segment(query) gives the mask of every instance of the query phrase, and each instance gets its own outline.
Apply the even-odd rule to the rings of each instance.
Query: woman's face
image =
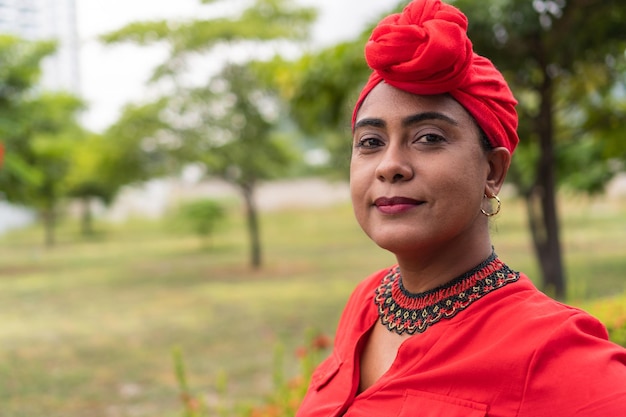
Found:
[[[488,234],[487,218],[480,213],[485,192],[490,193],[489,182],[491,167],[488,155],[481,146],[478,128],[470,115],[461,105],[448,95],[428,96],[413,95],[382,83],[371,91],[357,114],[354,131],[350,175],[351,196],[357,221],[369,237],[380,246],[396,254],[414,254],[471,247]]]

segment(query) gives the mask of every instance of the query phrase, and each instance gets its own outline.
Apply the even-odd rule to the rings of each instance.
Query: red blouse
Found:
[[[609,417],[626,416],[626,350],[607,340],[607,331],[600,322],[583,311],[559,303],[541,293],[524,274],[520,274],[519,279],[488,293],[446,318],[434,322],[424,331],[413,335],[402,344],[390,369],[374,384],[358,395],[360,353],[369,331],[379,319],[375,297],[379,295],[382,281],[388,274],[388,269],[372,275],[358,286],[347,303],[338,326],[333,352],[314,372],[308,391],[296,417],[400,417],[404,416],[421,417]]]

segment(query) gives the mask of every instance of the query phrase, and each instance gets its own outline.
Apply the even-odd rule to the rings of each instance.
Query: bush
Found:
[[[613,321],[613,323],[607,325],[610,340],[622,346],[626,347],[626,317],[622,316]]]
[[[178,209],[178,216],[179,221],[184,227],[202,238],[207,239],[212,235],[220,221],[224,219],[225,215],[224,210],[218,202],[210,199],[199,199],[183,203]]]
[[[280,347],[276,350],[273,376],[274,388],[273,392],[266,397],[262,405],[250,407],[240,404],[233,409],[222,407],[212,410],[202,401],[201,397],[192,392],[187,381],[187,377],[181,353],[177,350],[174,351],[174,365],[180,391],[180,397],[183,407],[183,417],[233,416],[248,417],[293,417],[299,407],[308,387],[309,381],[315,368],[327,353],[331,345],[331,340],[327,335],[316,333],[311,333],[305,346],[298,348],[295,353],[298,359],[299,368],[296,376],[288,379],[283,368],[284,350]],[[226,395],[226,382],[221,377],[219,386],[217,390],[219,395]]]
[[[597,318],[605,325],[608,331],[610,340],[622,346],[626,347],[626,294],[621,294],[623,295],[595,300],[583,306],[584,309]]]
[[[293,417],[298,409],[306,393],[312,373],[327,353],[331,345],[331,339],[327,335],[311,333],[306,345],[298,348],[296,352],[299,362],[299,374],[292,378],[288,379],[284,377],[284,373],[282,365],[283,351],[279,349],[276,355],[274,378],[274,382],[275,388],[272,394],[266,398],[264,405],[253,408],[246,417]]]

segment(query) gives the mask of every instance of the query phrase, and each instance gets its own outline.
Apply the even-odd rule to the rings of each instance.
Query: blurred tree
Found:
[[[93,233],[91,203],[94,199],[109,205],[122,187],[168,174],[171,170],[171,157],[169,153],[172,146],[170,138],[174,137],[169,125],[161,118],[168,100],[161,100],[143,105],[126,105],[119,119],[102,134],[91,134],[73,147],[71,154],[72,162],[64,183],[69,197],[79,199],[82,206],[82,235],[89,235]]]
[[[41,176],[28,160],[25,154],[29,149],[29,142],[23,138],[28,137],[30,124],[28,120],[29,103],[32,101],[31,92],[40,77],[40,61],[54,51],[54,44],[47,42],[27,42],[12,36],[0,35],[0,137],[5,146],[6,154],[3,169],[0,173],[0,183],[3,194],[13,201],[27,198],[25,194],[28,189],[24,184],[38,184],[41,180]]]
[[[40,61],[55,50],[54,42],[31,42],[8,36],[0,36],[0,134],[6,149],[5,163],[0,173],[0,187],[8,201],[22,204],[37,209],[45,226],[47,246],[54,244],[54,230],[57,206],[64,194],[63,179],[67,173],[70,162],[69,156],[75,143],[85,136],[77,121],[78,112],[84,107],[78,98],[66,93],[43,93],[35,89],[40,75]]]
[[[107,178],[104,161],[110,158],[108,142],[104,141],[102,135],[90,134],[82,141],[76,144],[71,153],[72,161],[65,180],[68,197],[78,199],[82,207],[81,218],[81,231],[84,236],[93,235],[93,219],[91,207],[92,201],[98,200],[108,205],[113,199],[119,185],[115,185]]]
[[[240,191],[245,205],[248,229],[251,244],[250,249],[251,266],[258,269],[262,263],[258,211],[255,196],[255,190],[261,181],[278,177],[286,173],[291,165],[298,157],[292,142],[278,133],[276,125],[279,120],[280,105],[272,91],[265,89],[250,65],[227,65],[220,74],[206,87],[190,90],[190,95],[185,101],[201,124],[188,129],[186,139],[188,149],[194,149],[195,159],[200,161],[208,168],[208,172],[234,184]]]
[[[29,103],[29,121],[31,125],[29,135],[30,148],[26,155],[32,167],[36,169],[40,179],[37,184],[24,184],[28,189],[28,197],[17,201],[39,210],[46,233],[46,244],[51,247],[55,242],[55,230],[59,204],[66,194],[65,181],[72,160],[71,156],[76,145],[85,137],[85,133],[78,123],[77,112],[83,108],[82,102],[74,96],[61,93],[49,93],[41,96],[37,99]]]
[[[265,90],[247,65],[228,64],[231,57],[219,56],[224,71],[215,76],[207,70],[199,77],[206,81],[186,86],[184,75],[188,75],[191,59],[198,63],[200,57],[217,58],[211,54],[217,46],[228,46],[230,52],[245,44],[257,51],[267,51],[279,41],[296,41],[305,39],[315,14],[311,9],[296,7],[288,0],[256,0],[238,16],[182,21],[159,21],[134,23],[104,36],[103,41],[108,43],[131,42],[139,45],[164,44],[168,46],[170,56],[154,70],[151,81],[158,82],[169,81],[169,92],[164,98],[166,106],[160,110],[160,120],[169,125],[166,141],[171,146],[169,154],[179,167],[187,162],[201,162],[208,168],[208,172],[220,176],[235,184],[243,192],[251,244],[251,264],[256,269],[262,264],[257,210],[254,198],[254,190],[260,180],[271,177],[291,161],[285,144],[272,134],[278,119],[272,113],[276,108],[270,93]],[[161,144],[164,138],[153,138],[151,142]],[[205,0],[201,3],[227,3],[217,1]],[[149,138],[141,133],[139,137],[142,141]]]
[[[564,297],[566,289],[563,270],[555,196],[558,182],[578,191],[599,192],[614,173],[615,159],[625,160],[626,148],[622,133],[626,127],[626,69],[624,52],[626,47],[626,3],[616,0],[493,0],[487,3],[468,0],[452,1],[467,15],[470,23],[469,35],[477,52],[490,58],[505,75],[519,101],[520,126],[519,131],[521,140],[509,176],[526,200],[533,241],[546,290],[558,298]],[[336,137],[348,135],[351,107],[369,72],[363,59],[363,47],[371,28],[355,42],[344,43],[303,57],[293,70],[294,75],[282,90],[290,102],[293,115],[303,129],[330,138],[331,154],[340,156],[334,165],[347,175],[348,151],[333,148],[348,141]],[[402,0],[394,11],[399,11],[407,2]]]
[[[92,234],[91,200],[97,199],[108,205],[123,186],[141,183],[156,177],[164,176],[172,172],[176,163],[171,152],[178,142],[172,129],[163,116],[168,102],[165,98],[154,102],[141,105],[130,105],[125,106],[119,119],[101,135],[93,135],[75,149],[73,168],[69,176],[71,196],[83,200],[83,234]]]
[[[259,50],[263,50],[279,41],[291,41],[306,40],[310,25],[317,15],[313,9],[295,6],[293,0],[255,0],[243,12],[233,17],[219,17],[204,19],[200,18],[188,21],[164,20],[132,23],[118,30],[102,36],[102,40],[107,43],[131,42],[143,46],[164,43],[169,47],[169,57],[153,71],[152,81],[160,80],[168,76],[178,78],[187,71],[190,58],[209,53],[219,46],[225,46],[235,50],[237,45],[248,44]],[[205,5],[217,3],[226,4],[228,0],[198,0]]]
[[[145,181],[155,177],[162,176],[172,171],[172,160],[170,152],[179,148],[179,140],[175,135],[176,133],[163,115],[167,108],[168,100],[164,98],[159,100],[145,104],[138,105],[130,104],[125,106],[119,119],[103,133],[103,139],[108,149],[104,154],[105,158],[102,163],[109,182],[117,186]]]
[[[520,148],[510,176],[527,202],[529,222],[536,254],[544,280],[544,289],[559,299],[566,295],[565,274],[563,269],[556,198],[557,185],[561,183],[589,192],[600,191],[612,174],[608,159],[624,157],[626,147],[616,134],[626,128],[624,113],[624,62],[626,47],[626,3],[620,0],[492,0],[488,6],[467,0],[458,0],[454,3],[465,12],[470,22],[469,35],[477,52],[490,58],[505,74],[520,102]]]

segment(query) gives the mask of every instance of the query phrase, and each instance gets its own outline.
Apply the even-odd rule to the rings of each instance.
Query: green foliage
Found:
[[[332,344],[331,338],[325,334],[310,330],[304,345],[296,350],[298,361],[297,374],[291,378],[285,377],[284,369],[282,364],[284,359],[284,352],[279,346],[275,354],[274,377],[274,388],[272,394],[267,397],[264,404],[255,408],[250,412],[249,417],[290,417],[295,415],[306,392],[313,373],[318,364],[328,355]]]
[[[350,124],[352,108],[360,89],[367,79],[370,71],[363,58],[363,45],[366,39],[362,37],[355,41],[342,43],[316,53],[307,54],[289,66],[290,79],[279,85],[290,105],[290,113],[300,128],[315,141],[317,146],[326,149],[331,157],[329,165],[335,172],[339,172],[341,178],[345,178],[348,172],[348,166],[351,149],[350,142]]]
[[[263,88],[255,73],[247,65],[228,65],[222,72],[207,88],[198,89],[192,92],[193,108],[195,112],[201,112],[203,121],[209,123],[211,130],[190,132],[189,136],[196,140],[195,145],[206,152],[198,151],[196,155],[209,168],[209,172],[234,183],[242,188],[253,187],[261,180],[275,178],[288,171],[290,163],[297,159],[297,154],[292,144],[275,131],[280,109],[273,92]]]
[[[274,178],[288,171],[297,157],[292,143],[283,140],[284,136],[277,135],[275,130],[279,115],[279,107],[275,101],[275,95],[265,89],[249,65],[228,65],[207,89],[197,89],[201,102],[193,107],[196,113],[202,112],[203,119],[210,122],[211,130],[193,132],[187,137],[195,137],[196,144],[211,152],[198,153],[198,158],[207,167],[210,174],[218,176],[236,185],[240,191],[246,204],[246,212],[250,242],[250,266],[255,269],[261,268],[262,261],[258,214],[254,193],[260,181]]]
[[[56,47],[53,42],[45,41],[41,41],[35,42],[25,41],[13,36],[0,34],[0,79],[0,106],[5,114],[6,110],[16,104],[21,99],[23,95],[29,92],[33,85],[37,83],[41,75],[40,64],[41,60],[55,51]],[[2,117],[0,126],[2,129],[13,130],[6,124],[11,122],[11,119]]]
[[[173,158],[168,162],[179,161],[176,166],[168,166],[170,170],[178,168],[187,162],[203,162],[220,175],[231,179],[236,171],[236,183],[249,186],[258,180],[271,176],[272,171],[284,166],[293,157],[285,143],[271,134],[277,118],[264,110],[269,107],[270,113],[275,106],[270,90],[261,88],[252,71],[245,64],[226,66],[217,77],[207,77],[207,84],[189,88],[179,88],[157,102],[141,106],[129,106],[120,121],[107,132],[108,137],[117,138],[126,145],[121,157],[136,159],[139,155],[148,156],[146,149],[162,148],[165,143],[169,144],[168,155]],[[314,10],[295,6],[288,0],[257,0],[233,17],[218,17],[207,20],[137,22],[101,37],[107,43],[133,42],[142,46],[156,41],[168,44],[171,55],[154,71],[153,79],[158,80],[167,75],[177,78],[185,74],[187,57],[210,53],[216,45],[234,45],[244,42],[271,42],[275,40],[302,40],[315,16]],[[129,163],[128,168],[145,164]],[[202,3],[217,3],[217,1],[206,1]]]
[[[124,185],[143,181],[172,172],[173,168],[177,168],[174,155],[179,146],[179,141],[164,115],[169,101],[165,98],[153,102],[145,104],[128,104],[123,110],[119,119],[104,132],[101,144],[102,158],[99,165],[108,183],[120,187]]]
[[[608,326],[609,337],[611,340],[620,345],[626,347],[626,319],[622,316],[621,322],[617,322],[612,326]]]
[[[626,62],[623,22],[626,15],[626,3],[618,0],[573,0],[563,1],[541,0],[494,0],[488,6],[469,0],[458,0],[453,3],[467,15],[469,22],[468,33],[476,52],[489,58],[504,74],[518,100],[520,142],[509,177],[526,199],[535,252],[541,265],[545,288],[553,288],[557,297],[563,297],[566,292],[559,233],[559,224],[555,201],[558,185],[581,192],[598,193],[615,172],[612,159],[622,157],[626,152],[624,141],[614,140],[615,132],[626,129],[626,118],[619,119],[620,112],[605,112],[606,103],[626,102],[624,70]],[[613,121],[606,125],[588,122],[598,118]],[[606,146],[607,138],[611,139],[611,146]]]
[[[0,171],[0,185],[9,200],[39,208],[46,206],[63,195],[63,180],[70,166],[73,146],[84,137],[84,133],[77,123],[77,113],[82,107],[82,103],[74,97],[63,93],[46,93],[34,99],[21,102],[23,123],[20,131],[13,131],[8,134],[6,146],[6,170]]]
[[[610,340],[622,346],[626,347],[626,294],[622,294],[615,296],[601,299],[585,303],[583,307],[593,315],[602,321],[607,328]]]
[[[154,70],[152,81],[168,76],[180,76],[186,69],[186,59],[195,54],[205,54],[211,52],[216,46],[225,44],[232,45],[244,42],[265,42],[279,40],[302,40],[307,36],[310,25],[317,15],[313,9],[297,7],[290,0],[257,0],[235,17],[219,17],[208,19],[195,19],[187,21],[163,21],[135,22],[100,38],[107,43],[131,42],[141,45],[148,45],[157,42],[168,43],[171,54],[169,58]],[[205,2],[202,3],[218,3],[218,1]]]
[[[178,210],[178,217],[182,223],[190,230],[199,236],[205,238],[210,237],[214,232],[220,221],[224,219],[225,213],[221,204],[211,199],[200,199],[182,203]]]
[[[0,92],[0,135],[5,151],[4,169],[0,172],[0,187],[7,198],[12,201],[27,202],[33,194],[32,189],[42,184],[44,179],[42,173],[35,165],[35,152],[32,148],[32,140],[37,131],[37,127],[45,123],[41,120],[33,120],[31,112],[38,110],[37,99],[31,92],[40,75],[40,69],[39,65],[42,59],[54,51],[54,45],[49,43],[25,41],[15,37],[3,35],[0,39]]]
[[[626,40],[623,27],[626,4],[617,0],[601,1],[576,0],[567,2],[512,0],[491,1],[488,7],[472,1],[456,0],[455,4],[469,17],[469,35],[477,52],[490,58],[505,75],[520,103],[520,148],[536,147],[540,135],[552,134],[556,150],[557,181],[581,192],[598,192],[615,172],[607,165],[609,160],[624,157],[626,150],[623,140],[616,140],[617,133],[626,129],[624,79]],[[539,152],[520,149],[514,160],[514,170],[524,171],[524,175],[512,175],[512,179],[523,180],[516,183],[524,193],[536,180]],[[554,132],[546,132],[546,111],[554,117]]]
[[[0,174],[0,182],[5,193],[10,200],[37,206],[41,198],[48,199],[42,193],[44,189],[54,186],[63,176],[69,165],[72,145],[82,137],[83,133],[76,123],[76,112],[82,108],[80,101],[74,97],[63,93],[46,93],[34,98],[27,98],[18,103],[20,113],[15,116],[20,124],[13,129],[4,133],[6,152],[6,171]]]
[[[298,348],[295,353],[298,360],[297,374],[291,377],[287,376],[284,368],[285,352],[280,344],[276,348],[274,357],[273,380],[274,386],[271,394],[266,397],[261,405],[247,407],[240,404],[229,410],[228,407],[218,406],[215,414],[222,416],[263,417],[293,417],[296,413],[305,394],[313,372],[322,359],[328,355],[332,340],[327,335],[317,332],[310,331],[304,346]],[[208,417],[214,415],[198,395],[193,393],[189,386],[186,369],[180,350],[176,349],[174,353],[174,366],[179,388],[184,417]],[[223,386],[218,392],[223,395],[225,394],[226,380]]]
[[[115,182],[115,178],[122,174],[121,167],[114,167],[106,163],[112,159],[116,162],[120,161],[112,156],[112,151],[117,151],[107,139],[97,134],[90,134],[72,146],[72,161],[65,179],[65,185],[68,197],[87,199],[96,198],[107,204],[112,201],[119,188],[123,183]]]
[[[38,209],[45,221],[48,245],[54,243],[53,231],[57,205],[67,192],[66,179],[72,165],[74,148],[86,135],[78,122],[78,115],[85,105],[77,97],[63,92],[41,92],[38,88],[41,61],[55,50],[54,43],[26,41],[11,37],[0,36],[0,132],[6,154],[3,168],[0,172],[0,188],[7,200]]]
[[[141,141],[142,155],[146,149],[171,145],[166,154],[169,158],[167,167],[169,172],[179,169],[186,163],[201,163],[208,168],[209,174],[222,177],[239,187],[246,202],[251,244],[251,263],[255,268],[260,266],[260,241],[253,193],[259,181],[276,176],[289,170],[295,154],[283,135],[275,134],[279,118],[274,94],[263,87],[249,64],[227,64],[232,57],[227,56],[225,65],[218,75],[205,74],[205,82],[190,87],[182,78],[188,71],[189,58],[208,57],[218,45],[233,47],[245,44],[273,46],[279,41],[301,41],[306,37],[315,15],[312,9],[303,8],[288,0],[256,0],[234,16],[173,21],[136,22],[103,36],[102,40],[108,43],[131,42],[142,45],[158,42],[168,45],[169,57],[153,71],[152,81],[173,81],[173,89],[157,103],[145,105],[150,117],[166,125],[153,129],[140,128],[134,135]],[[133,123],[143,118],[133,113]],[[124,135],[124,128],[116,136]],[[132,146],[138,150],[136,140]],[[121,127],[128,124],[121,120]],[[202,1],[206,4],[218,1]]]
[[[364,62],[362,50],[363,41],[360,39],[356,42],[340,44],[316,54],[309,54],[301,58],[294,69],[294,74],[300,75],[300,79],[296,80],[297,84],[296,92],[292,98],[292,110],[295,119],[306,132],[315,132],[322,126],[340,127],[349,123],[352,106],[358,92],[358,88],[362,86],[370,72]]]
[[[567,177],[568,179],[564,187],[568,188],[577,192],[583,192],[589,194],[598,194],[604,191],[604,187],[614,175],[614,171],[609,163],[603,160],[603,145],[589,137],[575,141],[563,142],[558,144],[556,149],[557,163],[561,177]]]
[[[5,164],[0,174],[0,187],[9,200],[27,204],[38,204],[42,191],[62,175],[67,166],[67,156],[72,143],[81,136],[82,132],[77,123],[76,116],[83,106],[76,97],[63,93],[37,93],[34,89],[39,79],[41,59],[54,52],[54,44],[47,42],[32,42],[6,36],[0,36],[0,121],[0,135],[6,151]]]
[[[183,405],[183,417],[199,417],[206,415],[207,411],[203,401],[192,394],[189,386],[186,369],[182,354],[179,348],[175,348],[172,353],[176,378],[180,392],[180,399]]]
[[[294,64],[292,71],[294,75],[294,92],[290,97],[291,113],[300,128],[317,141],[317,145],[328,150],[330,157],[329,165],[343,178],[347,176],[351,146],[350,122],[353,105],[360,89],[367,79],[370,71],[363,58],[362,46],[366,40],[362,37],[356,41],[343,43],[317,53],[307,54]]]

